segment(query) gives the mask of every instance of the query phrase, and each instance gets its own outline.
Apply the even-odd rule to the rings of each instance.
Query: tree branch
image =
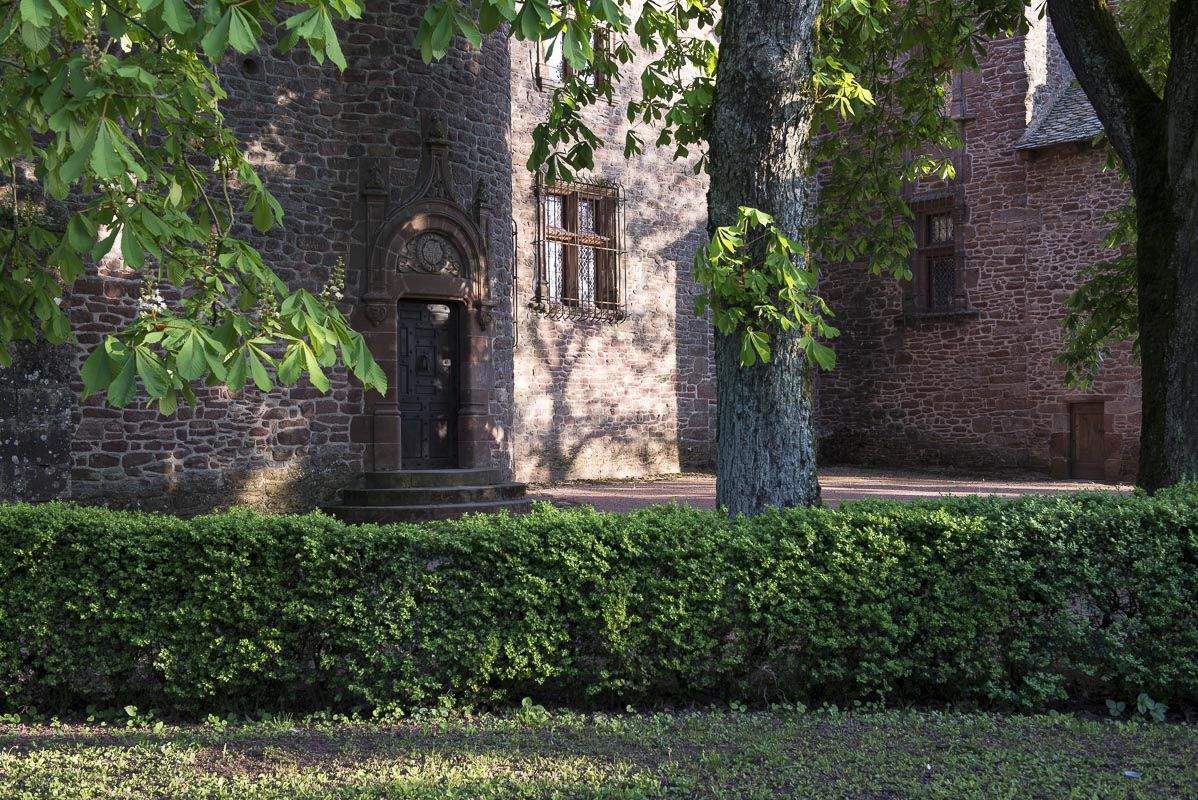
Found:
[[[19,208],[16,163],[10,161],[12,200],[12,219],[13,227],[12,238],[7,248],[3,261],[0,261],[0,273],[7,271],[16,248],[19,235]]]
[[[1136,185],[1153,169],[1148,162],[1163,154],[1165,122],[1164,104],[1151,88],[1134,62],[1117,28],[1115,19],[1106,0],[1048,0],[1048,12],[1063,50],[1084,91],[1094,108],[1113,147]],[[1164,169],[1156,177],[1164,179]]]
[[[112,3],[104,3],[105,7],[114,12],[121,17],[128,23],[141,29],[149,35],[154,41],[158,52],[162,51],[164,43],[161,37],[149,27],[139,20],[132,17],[126,13],[118,6]]]

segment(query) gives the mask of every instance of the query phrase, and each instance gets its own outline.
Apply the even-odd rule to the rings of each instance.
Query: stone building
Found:
[[[1128,193],[1117,172],[1105,169],[1106,151],[1095,143],[1102,129],[1062,54],[1047,20],[1031,15],[1028,36],[990,42],[978,71],[954,77],[950,113],[960,121],[964,146],[954,157],[958,178],[949,185],[930,183],[909,189],[919,247],[912,259],[913,283],[869,277],[861,265],[839,265],[825,272],[825,288],[843,334],[834,346],[841,357],[836,371],[821,376],[822,457],[851,463],[934,464],[984,469],[1015,468],[1106,480],[1133,477],[1137,467],[1140,405],[1139,373],[1126,349],[1107,361],[1091,391],[1075,391],[1063,384],[1064,369],[1053,361],[1061,351],[1066,298],[1076,288],[1079,269],[1116,254],[1103,249],[1108,214],[1122,205]]]
[[[389,375],[390,392],[378,398],[339,373],[327,395],[305,384],[268,393],[202,390],[198,404],[168,419],[142,406],[110,409],[97,398],[80,401],[79,367],[87,349],[134,313],[139,287],[115,256],[103,261],[67,298],[81,347],[26,349],[0,387],[0,499],[60,497],[191,510],[236,502],[285,511],[310,507],[363,472],[421,468],[474,468],[517,481],[639,476],[712,465],[715,399],[710,322],[694,315],[691,258],[705,223],[705,181],[659,150],[625,161],[623,101],[639,89],[634,78],[616,87],[616,101],[588,111],[606,141],[593,172],[574,183],[547,186],[523,167],[560,66],[534,45],[491,37],[479,52],[458,46],[443,62],[425,66],[412,43],[422,4],[403,0],[371,2],[362,20],[343,26],[344,74],[316,65],[300,50],[232,58],[224,65],[228,118],[286,211],[284,226],[257,240],[264,257],[292,287],[318,288],[339,258],[347,260],[352,319]],[[954,107],[966,134],[956,183],[911,190],[922,228],[915,286],[869,278],[854,264],[828,268],[827,293],[838,315],[840,367],[821,378],[821,431],[825,459],[1028,468],[1114,477],[1135,471],[1139,377],[1125,356],[1089,394],[1067,390],[1052,359],[1059,346],[1062,303],[1082,265],[1101,255],[1102,215],[1122,202],[1125,191],[1091,141],[1098,130],[1047,29],[1039,22],[1028,37],[995,42],[978,73],[959,77]]]

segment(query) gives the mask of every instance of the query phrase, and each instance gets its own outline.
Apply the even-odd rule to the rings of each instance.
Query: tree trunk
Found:
[[[708,196],[709,228],[735,224],[738,206],[750,206],[772,214],[783,231],[798,240],[815,202],[808,170],[813,105],[808,89],[811,70],[812,28],[820,0],[726,0],[724,7],[710,139],[711,178]],[[758,513],[771,506],[815,505],[819,500],[812,418],[813,398],[811,368],[796,345],[797,336],[775,332],[771,344],[773,355],[768,363],[745,367],[739,364],[740,334],[715,336],[718,415],[716,466],[718,503],[730,513]]]
[[[1150,492],[1186,479],[1198,478],[1198,133],[1198,1],[1173,2],[1170,17],[1170,62],[1163,100],[1150,88],[1123,42],[1107,3],[1102,0],[1048,0],[1048,11],[1064,53],[1093,106],[1114,149],[1129,174],[1137,212],[1137,279],[1142,395],[1141,439],[1138,484]]]
[[[1173,221],[1171,204],[1166,196],[1156,196],[1142,187],[1133,191],[1137,198],[1137,225],[1136,264],[1139,305],[1139,334],[1141,357],[1141,422],[1138,484],[1150,492],[1171,484],[1168,455],[1167,419],[1170,407],[1169,370],[1174,360],[1171,341],[1176,327],[1174,309],[1177,296],[1176,285],[1170,262],[1175,249],[1176,226]]]
[[[1175,296],[1168,376],[1168,397],[1165,413],[1165,479],[1160,486],[1188,479],[1198,481],[1198,2],[1183,0],[1172,4],[1170,20],[1171,59],[1165,91],[1167,122],[1167,161],[1171,192],[1173,218],[1176,225],[1171,270],[1175,277]]]
[[[1177,226],[1172,257],[1175,291],[1172,319],[1173,324],[1168,348],[1167,395],[1164,412],[1164,470],[1159,479],[1154,475],[1151,483],[1142,479],[1141,484],[1150,491],[1185,480],[1198,481],[1198,192],[1181,192],[1179,187],[1174,188],[1174,204]],[[1192,181],[1198,180],[1198,148],[1182,168]]]

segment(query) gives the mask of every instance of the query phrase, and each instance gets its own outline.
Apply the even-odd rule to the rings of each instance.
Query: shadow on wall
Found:
[[[675,283],[675,341],[677,365],[675,382],[678,428],[678,462],[683,471],[708,471],[715,467],[716,423],[716,384],[714,364],[714,327],[710,311],[700,316],[695,313],[695,301],[701,291],[693,274],[693,253],[705,240],[706,231],[699,228],[676,240],[674,247],[687,252],[689,257],[678,259]]]
[[[615,327],[593,323],[544,321],[532,315],[521,325],[520,360],[529,371],[520,390],[523,442],[519,474],[527,480],[548,481],[585,477],[634,477],[707,467],[714,462],[714,416],[715,396],[710,315],[699,317],[694,312],[695,285],[692,267],[694,253],[705,238],[706,212],[703,187],[697,187],[690,171],[627,170],[622,163],[611,171],[622,177],[628,202],[625,238],[627,248],[626,301],[629,318]],[[536,274],[535,252],[527,250],[528,275]]]
[[[330,441],[317,409],[338,403],[308,386],[298,386],[285,393],[262,393],[251,387],[235,397],[222,388],[206,389],[195,409],[183,407],[175,417],[163,417],[154,409],[127,409],[121,412],[87,403],[86,409],[102,416],[87,416],[78,431],[78,459],[83,465],[75,470],[72,497],[82,502],[192,514],[238,504],[267,513],[306,512],[330,497],[358,472],[361,457],[349,442]]]
[[[0,370],[0,502],[21,500],[36,501],[60,497],[68,491],[71,467],[70,448],[76,397],[71,388],[73,361],[70,347],[18,342],[13,348],[13,364]]]
[[[561,481],[585,474],[622,475],[642,475],[660,471],[663,456],[676,446],[672,433],[652,424],[653,420],[628,408],[619,393],[607,393],[599,400],[593,396],[570,396],[571,387],[580,385],[587,370],[593,368],[595,338],[609,331],[592,323],[551,322],[534,319],[523,330],[522,348],[529,348],[536,363],[551,374],[543,394],[525,398],[532,407],[547,401],[549,410],[537,416],[548,424],[532,435],[523,455],[529,462],[520,466],[522,474],[538,481]],[[613,365],[617,371],[632,367],[629,358],[655,363],[670,357],[673,343],[658,330],[648,332],[648,320],[637,318],[638,335],[632,339],[639,345],[610,354],[623,363]],[[620,459],[620,464],[592,463],[602,459]],[[624,388],[616,372],[612,383]]]

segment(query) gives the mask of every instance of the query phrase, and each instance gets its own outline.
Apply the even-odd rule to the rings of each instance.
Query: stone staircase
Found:
[[[526,484],[503,481],[500,471],[492,469],[423,469],[364,473],[353,486],[342,490],[339,503],[323,506],[324,511],[346,522],[409,522],[456,518],[469,513],[492,513],[504,510],[514,513],[527,513],[532,503],[525,495]]]

